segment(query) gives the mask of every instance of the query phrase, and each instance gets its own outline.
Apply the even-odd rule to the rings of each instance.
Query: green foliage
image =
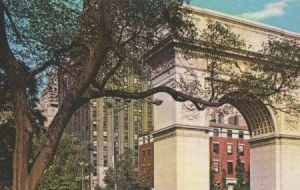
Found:
[[[237,182],[235,186],[235,190],[241,190],[243,189],[244,179],[244,172],[243,170],[241,161],[239,157],[238,157],[237,161],[236,170],[236,174]]]
[[[227,190],[226,177],[226,171],[223,169],[222,168],[222,172],[221,176],[222,174],[221,179],[221,186],[220,190]]]
[[[150,190],[151,188],[151,183],[152,179],[146,178],[138,173],[138,171],[134,163],[133,156],[132,152],[127,151],[122,155],[120,157],[116,162],[115,168],[110,168],[106,171],[106,175],[104,179],[106,186],[103,190],[114,190],[115,182],[116,181],[118,190],[119,189],[126,190],[136,190],[134,189],[143,190]]]
[[[239,157],[238,157],[237,161],[236,170],[236,174],[237,182],[234,188],[236,190],[246,190],[250,189],[250,186],[249,185],[244,183],[245,178],[244,175],[244,171],[242,165],[242,163]]]
[[[68,47],[72,41],[79,27],[79,18],[82,11],[82,1],[57,0],[45,1],[39,0],[35,1],[23,0],[3,0],[12,16],[15,23],[18,34],[13,30],[12,25],[8,25],[9,33],[9,40],[13,45],[12,47],[16,57],[25,63],[31,68],[33,68],[38,65],[53,58],[54,56],[58,56],[58,52],[62,49]]]
[[[251,100],[251,96],[260,99],[276,111],[279,110],[291,114],[300,112],[300,105],[298,100],[296,91],[299,87],[298,77],[300,74],[300,48],[296,41],[292,39],[276,39],[263,43],[260,51],[255,50],[238,35],[233,32],[230,26],[216,21],[208,20],[207,28],[201,31],[200,36],[200,44],[207,47],[204,51],[198,54],[192,51],[192,57],[206,57],[208,61],[206,78],[208,85],[204,87],[195,82],[188,83],[189,89],[198,96],[210,102],[217,102],[224,96],[237,100]],[[186,81],[186,78],[179,82]]]
[[[66,133],[62,138],[58,148],[57,153],[53,161],[49,167],[46,171],[40,185],[38,189],[41,190],[81,190],[81,180],[87,180],[86,178],[91,172],[93,168],[89,165],[81,163],[89,163],[88,156],[88,143],[80,139],[77,135],[71,134]]]
[[[216,181],[215,180],[215,172],[212,168],[210,171],[210,190],[219,190],[219,187]]]

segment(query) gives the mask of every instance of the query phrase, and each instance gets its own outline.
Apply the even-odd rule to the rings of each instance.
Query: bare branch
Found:
[[[5,12],[7,17],[9,20],[12,26],[12,28],[16,35],[17,40],[20,41],[21,41],[21,36],[17,28],[15,23],[14,22],[9,10],[8,9],[6,5],[4,4],[3,0],[0,1],[1,6]]]
[[[5,5],[2,0],[0,0],[0,47],[1,55],[0,60],[2,64],[6,64],[6,62],[4,60],[5,53],[9,52],[9,47],[7,39],[7,35],[5,25],[4,13],[5,11]]]
[[[108,97],[118,97],[126,99],[142,99],[148,97],[157,93],[163,92],[167,93],[172,96],[172,98],[176,101],[181,102],[190,101],[195,105],[198,110],[202,110],[204,107],[202,106],[213,107],[219,107],[230,101],[225,97],[221,98],[219,102],[211,102],[204,100],[203,99],[191,96],[179,91],[177,91],[170,87],[164,86],[158,86],[160,87],[155,87],[146,91],[142,92],[128,92],[117,90],[108,90],[98,91],[90,90],[88,98],[93,99],[93,98]]]

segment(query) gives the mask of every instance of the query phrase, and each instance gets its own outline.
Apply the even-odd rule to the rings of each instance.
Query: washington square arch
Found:
[[[154,190],[209,190],[209,149],[208,122],[209,108],[202,111],[196,111],[193,117],[186,117],[190,113],[182,107],[192,107],[190,102],[177,102],[169,95],[165,93],[157,93],[154,98],[163,99],[163,105],[155,107],[154,116]],[[251,147],[250,172],[251,190],[300,190],[300,124],[296,117],[291,123],[291,116],[283,112],[275,111],[258,98],[241,97],[237,93],[230,103],[244,116],[251,135],[250,143]],[[196,58],[187,58],[183,56],[185,46],[170,37],[160,44],[153,48],[146,59],[151,64],[154,71],[152,78],[153,86],[167,85],[177,88],[175,83],[191,69],[201,85],[205,87],[208,57],[200,56]],[[202,31],[209,22],[218,22],[227,26],[249,45],[248,52],[258,52],[262,47],[262,43],[272,39],[283,38],[300,41],[300,35],[262,24],[256,23],[203,9],[193,8],[192,17],[198,29]],[[216,53],[239,60],[256,55],[224,49]],[[188,47],[198,54],[206,51],[211,47],[200,42],[194,47],[190,43]]]

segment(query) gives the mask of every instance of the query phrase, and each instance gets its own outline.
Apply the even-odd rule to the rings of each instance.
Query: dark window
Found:
[[[222,113],[221,112],[218,116],[218,123],[224,123],[224,114]]]
[[[107,167],[108,165],[108,160],[104,160],[104,166]]]
[[[219,171],[219,161],[213,161],[212,166],[212,168],[215,173],[219,173],[220,169]]]
[[[234,116],[234,125],[239,125],[239,116]]]
[[[213,136],[219,136],[219,130],[217,129],[213,129]]]
[[[228,138],[232,138],[232,130],[227,130],[227,136]]]
[[[229,175],[232,175],[233,173],[233,162],[227,162],[227,171]]]
[[[244,138],[244,132],[243,131],[239,131],[239,138],[242,139]]]
[[[231,144],[227,144],[227,154],[230,155],[233,153],[233,145]]]
[[[245,165],[243,161],[241,164],[241,165],[243,173],[244,173],[245,169]]]
[[[97,112],[98,111],[94,110],[92,112],[92,116],[94,119],[97,115]]]
[[[151,156],[151,149],[149,149],[147,150],[148,156],[149,159]]]
[[[213,145],[213,153],[215,154],[219,154],[219,144],[215,143]]]
[[[244,145],[238,145],[238,151],[240,156],[244,156]]]
[[[146,158],[146,150],[143,150],[143,160],[147,159]]]

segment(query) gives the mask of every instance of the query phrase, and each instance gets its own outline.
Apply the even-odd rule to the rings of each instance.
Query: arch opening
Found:
[[[257,97],[251,96],[252,97],[238,98],[233,98],[230,102],[230,104],[236,108],[242,115],[246,122],[251,136],[253,137],[255,136],[267,134],[274,133],[275,131],[274,121],[270,112],[266,105],[259,99]]]

